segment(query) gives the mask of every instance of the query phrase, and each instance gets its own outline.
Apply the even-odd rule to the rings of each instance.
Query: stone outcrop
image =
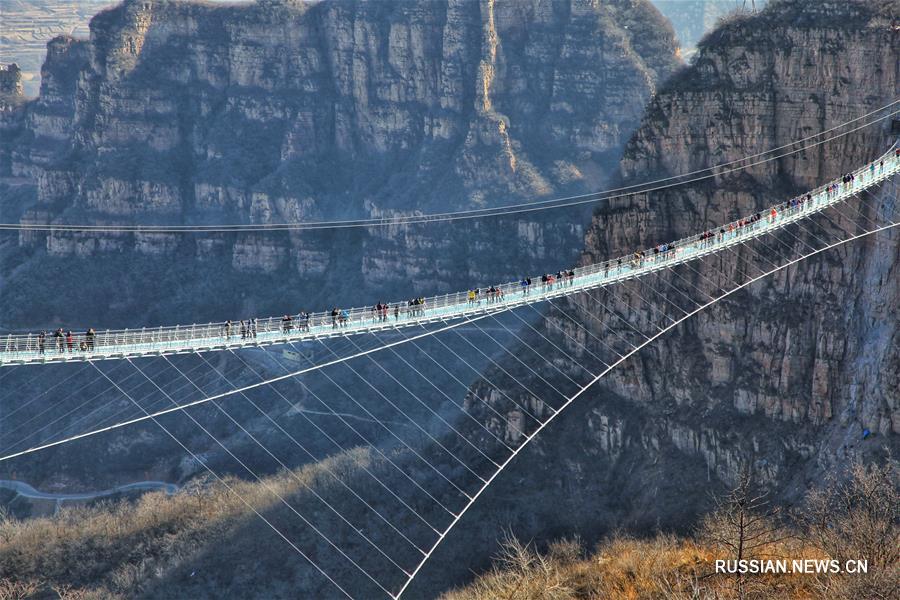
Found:
[[[25,99],[21,71],[16,63],[6,65],[0,65],[0,139],[4,140],[21,135],[22,115],[21,106]],[[0,142],[0,175],[4,175],[4,165],[8,165],[10,149],[8,144]]]
[[[456,535],[467,547],[446,548],[435,564],[454,564],[469,555],[490,554],[494,545],[477,531],[496,514],[523,539],[579,534],[588,538],[622,527],[633,530],[689,530],[709,504],[710,492],[733,485],[742,471],[749,468],[774,491],[773,498],[788,504],[854,459],[900,449],[900,404],[897,397],[900,354],[898,236],[885,234],[855,242],[780,272],[688,320],[622,365],[577,400],[521,454]],[[833,127],[892,102],[900,85],[899,3],[891,0],[876,2],[811,2],[780,0],[759,14],[732,19],[705,38],[693,63],[660,87],[621,161],[622,182],[626,185],[686,172],[761,152]],[[789,157],[695,184],[610,201],[597,209],[586,237],[585,263],[603,260],[684,236],[751,213],[828,180],[883,153],[892,143],[890,119]],[[705,263],[712,282],[687,269],[654,278],[648,285],[627,285],[573,300],[547,317],[539,330],[567,353],[597,371],[602,368],[587,353],[608,356],[610,351],[570,322],[572,318],[598,338],[622,349],[616,335],[638,337],[596,301],[631,315],[631,325],[647,332],[681,314],[649,290],[654,287],[682,306],[691,306],[667,284],[689,291],[697,300],[728,282],[741,282],[754,270],[751,251],[744,249]],[[849,232],[898,219],[896,188],[890,187],[868,197],[862,216],[830,217]],[[505,366],[524,386],[511,382],[494,369],[486,375],[519,402],[528,399],[522,387],[542,392],[542,382],[507,360]],[[797,255],[823,244],[812,235],[838,237],[836,227],[825,221],[824,227],[782,236],[783,254]],[[521,438],[521,411],[512,409],[509,427],[485,416],[483,420],[508,442]],[[585,377],[569,359],[540,371],[547,381],[569,386],[560,371],[578,380]],[[511,406],[481,381],[469,393],[492,400],[499,411]],[[437,589],[453,577],[434,569],[428,576]],[[537,338],[538,354],[560,357],[560,351]]]
[[[27,222],[178,223],[273,223],[362,218],[478,208],[602,187],[657,84],[677,66],[672,30],[648,2],[553,2],[455,1],[425,3],[340,1],[316,3],[279,1],[230,6],[149,0],[130,0],[93,18],[89,42],[59,37],[49,44],[40,97],[26,109],[27,130],[12,153],[11,172],[36,180],[36,203],[21,216]],[[163,255],[177,247],[180,261],[205,258],[213,244],[224,269],[236,273],[277,273],[291,281],[310,282],[331,268],[340,247],[342,269],[349,269],[360,282],[358,301],[420,282],[420,290],[436,291],[518,275],[524,269],[558,269],[577,250],[588,215],[575,209],[550,220],[544,215],[453,225],[347,232],[344,236],[260,234],[200,239],[177,245],[117,235],[85,245],[78,233],[22,234],[21,245],[43,247],[52,257],[101,251],[101,247]],[[486,261],[479,247],[492,248],[497,260]],[[330,283],[319,280],[314,284],[326,292]]]
[[[685,172],[751,155],[827,130],[893,101],[900,83],[896,60],[900,39],[895,26],[900,10],[900,2],[826,2],[813,4],[787,0],[754,17],[738,18],[708,36],[691,67],[670,80],[648,107],[648,116],[628,145],[622,163],[623,180],[631,182]],[[883,434],[900,433],[900,414],[889,384],[875,373],[861,372],[857,361],[875,359],[866,341],[872,333],[870,317],[883,318],[891,328],[890,307],[897,303],[897,284],[875,274],[895,271],[897,254],[869,241],[848,248],[840,266],[823,259],[774,280],[770,296],[751,301],[726,330],[720,323],[726,314],[714,311],[697,319],[711,367],[711,386],[730,386],[712,394],[721,401],[725,392],[737,411],[800,424],[823,425],[849,410],[861,388],[868,404],[850,421]],[[586,261],[682,237],[764,208],[775,200],[816,186],[884,152],[892,141],[888,119],[800,153],[716,178],[714,182],[613,201],[596,215],[587,237]],[[897,364],[895,332],[878,331],[883,338],[874,348],[882,369]],[[770,374],[767,393],[745,388],[739,381],[743,372]],[[790,322],[779,305],[818,305],[802,322]],[[885,219],[894,220],[890,189],[885,191]],[[745,352],[723,355],[715,346],[742,346]],[[738,262],[725,260],[726,274],[737,276]],[[674,370],[685,372],[689,366],[673,364]],[[870,225],[860,216],[859,226]]]
[[[22,80],[21,72],[17,64],[13,63],[9,65],[0,65],[0,98],[3,98],[7,102],[21,99],[24,95],[24,90]]]

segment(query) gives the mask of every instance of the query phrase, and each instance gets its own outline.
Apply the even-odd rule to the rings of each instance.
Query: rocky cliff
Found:
[[[90,40],[58,38],[49,43],[40,97],[26,108],[26,131],[16,141],[8,167],[14,175],[35,180],[34,203],[18,202],[22,222],[158,223],[275,223],[371,217],[484,207],[602,187],[657,84],[677,66],[672,29],[647,2],[435,2],[418,5],[402,2],[262,2],[244,5],[214,5],[155,0],[130,0],[93,18]],[[550,220],[544,215],[461,225],[299,234],[245,234],[179,238],[169,235],[21,234],[21,248],[53,259],[125,252],[150,257],[162,255],[231,280],[249,273],[306,289],[304,303],[343,293],[347,301],[371,301],[377,294],[431,292],[518,275],[523,270],[558,268],[578,247],[588,215],[575,209]],[[268,306],[263,298],[233,301],[231,310]],[[46,309],[53,316],[62,312],[48,297]],[[105,274],[125,287],[127,274]],[[332,272],[341,272],[346,281],[335,285]],[[16,314],[19,321],[38,317]]]
[[[727,23],[701,43],[696,62],[676,75],[650,100],[651,83],[665,71],[650,59],[654,37],[641,33],[641,4],[523,4],[260,3],[253,7],[212,7],[151,2],[129,3],[94,20],[91,42],[58,41],[76,77],[45,78],[61,92],[29,107],[30,136],[63,140],[58,150],[41,157],[24,137],[11,161],[18,173],[39,178],[38,202],[24,218],[206,222],[213,219],[276,220],[428,209],[487,205],[502,194],[554,193],[605,179],[602,168],[628,137],[620,177],[627,184],[743,156],[819,131],[893,100],[897,90],[897,3],[775,1],[765,13]],[[556,537],[577,531],[588,540],[612,529],[687,529],[704,509],[709,491],[728,484],[749,463],[788,501],[851,456],[896,444],[897,332],[896,237],[856,244],[788,271],[699,317],[638,356],[574,404],[493,484],[435,556],[410,597],[428,597],[486,563],[504,526],[527,538]],[[492,224],[429,237],[407,230],[361,236],[289,237],[192,240],[61,237],[22,239],[17,258],[55,267],[48,274],[63,277],[79,256],[101,257],[105,270],[134,269],[155,288],[184,285],[183,273],[164,273],[154,256],[214,261],[222,278],[236,272],[244,289],[260,289],[262,268],[297,277],[326,259],[342,275],[367,273],[433,276],[438,283],[475,275],[448,270],[452,259],[470,270],[482,251],[514,252],[496,244],[501,231]],[[600,206],[586,235],[585,261],[604,258],[719,223],[821,182],[883,150],[887,137],[876,128],[781,161],[709,183]],[[233,596],[252,578],[233,568],[249,555],[278,575],[254,589],[295,595],[312,585],[251,522],[175,565],[143,580],[155,596],[212,594],[214,581]],[[172,445],[158,455],[159,442],[143,430],[17,463],[23,471],[74,473],[74,479],[141,466],[158,475],[195,475],[200,466],[165,464],[180,451]],[[499,363],[520,380],[503,391],[536,413],[546,408],[525,393],[561,380],[556,369],[530,374],[510,356]],[[600,338],[618,327],[595,303],[580,299],[590,315],[570,304],[566,313]],[[578,331],[557,312],[537,326],[555,345],[584,357],[558,330]],[[635,325],[646,325],[652,317],[632,289],[616,290],[616,304],[633,308]],[[633,136],[612,122],[647,99],[650,105]],[[516,223],[516,239],[539,240],[560,224]],[[728,278],[747,265],[739,254],[717,264]],[[196,448],[212,445],[183,422],[172,421]],[[267,426],[242,403],[234,412],[262,432]],[[33,312],[59,306],[28,288]],[[469,390],[508,409],[483,381]],[[234,426],[219,417],[214,432],[237,442]],[[644,81],[645,96],[627,96],[626,81]],[[427,46],[442,57],[437,63],[410,49]],[[488,424],[512,443],[522,432]],[[895,196],[882,196],[887,216],[895,215]],[[539,353],[558,357],[558,350],[534,340]],[[371,402],[380,420],[392,417],[381,402]],[[310,400],[299,394],[291,413],[302,412]],[[293,82],[284,95],[271,86],[274,80]],[[132,292],[156,293],[132,280]],[[505,415],[514,424],[527,421],[513,411]],[[525,251],[511,265],[535,259]],[[861,443],[863,426],[876,433]],[[601,348],[582,335],[591,352]]]
[[[8,102],[12,99],[17,100],[23,98],[24,92],[21,71],[16,63],[6,66],[0,65],[0,95],[4,100]]]
[[[760,10],[766,5],[766,0],[653,0],[653,4],[657,7],[664,16],[670,20],[676,33],[683,57],[687,60],[693,57],[698,43],[707,32],[715,28],[721,20],[737,12],[745,13],[754,9]]]
[[[21,71],[16,63],[8,65],[0,65],[0,131],[4,139],[19,136],[22,121],[22,113],[21,106],[24,101],[24,91]],[[0,143],[0,177],[3,173],[3,165],[9,163],[9,148],[7,144]]]
[[[898,450],[900,342],[896,316],[900,305],[897,236],[886,235],[857,242],[786,270],[686,322],[625,363],[577,401],[523,453],[453,539],[466,541],[466,555],[489,554],[493,541],[480,532],[486,523],[510,527],[524,539],[580,534],[588,538],[622,527],[635,531],[688,530],[708,505],[710,491],[733,485],[742,469],[750,469],[787,504],[853,459]],[[704,40],[693,63],[671,78],[654,97],[621,162],[622,181],[627,184],[685,172],[760,152],[835,126],[893,101],[900,89],[900,35],[897,28],[900,4],[894,0],[875,2],[811,2],[781,0],[757,15],[731,19]],[[603,260],[680,237],[744,215],[826,181],[884,152],[892,141],[889,120],[796,155],[709,181],[609,202],[597,209],[586,237],[585,263]],[[572,318],[599,339],[623,348],[616,335],[635,338],[631,325],[652,333],[670,317],[682,316],[667,301],[690,307],[668,284],[687,290],[700,300],[726,281],[744,281],[755,260],[745,249],[704,265],[711,281],[690,270],[658,277],[648,286],[628,285],[574,300],[546,318],[539,330],[561,349],[598,369],[589,352],[608,357],[609,349],[573,325]],[[897,190],[891,186],[868,200],[862,216],[831,217],[846,230],[872,227],[869,219],[897,221]],[[784,255],[800,253],[837,229],[826,221],[824,226],[775,243]],[[510,359],[505,366],[525,384],[507,383],[506,393],[523,401],[529,397],[523,388],[542,389],[540,378],[521,372]],[[501,372],[488,370],[489,380],[474,386],[471,394],[496,400],[498,409],[509,409],[488,383],[505,381]],[[467,562],[451,543],[435,564]],[[567,385],[559,371],[550,365],[538,373],[549,381]],[[628,327],[597,302],[632,315]],[[554,363],[571,377],[583,376],[568,360]],[[538,353],[560,357],[560,350],[544,342]],[[448,574],[436,567],[429,575],[439,581]],[[509,441],[521,436],[519,431],[503,431]],[[651,286],[670,298],[657,297]]]
[[[656,86],[678,66],[672,30],[646,1],[501,2],[322,2],[266,1],[237,5],[132,0],[94,17],[89,41],[62,36],[49,44],[40,97],[11,113],[17,132],[0,138],[0,215],[3,221],[75,223],[264,223],[352,218],[478,208],[604,187]],[[435,226],[262,235],[32,234],[0,237],[0,323],[5,327],[133,326],[326,308],[336,301],[360,304],[495,282],[527,272],[558,269],[578,258],[589,213],[572,211]],[[1,474],[47,489],[85,489],[141,479],[185,481],[201,474],[203,468],[150,423],[4,463]],[[15,447],[131,413],[136,408],[92,369],[72,365],[42,375],[20,368],[5,376],[0,401],[0,446]],[[253,399],[320,458],[336,451],[314,426],[318,419],[345,449],[361,442],[321,411],[352,415],[363,409],[324,378]],[[383,394],[401,406],[396,410],[345,370],[329,375],[361,397],[373,416],[352,422],[378,447],[395,442],[373,423],[396,421],[401,409],[425,423],[432,416],[398,385],[380,384]],[[209,404],[195,415],[258,472],[271,472],[275,464]],[[182,414],[164,424],[216,470],[250,476],[215,443]],[[274,435],[273,424],[243,401],[228,406],[229,413],[293,466],[311,460]],[[214,357],[215,366],[239,384],[282,372],[275,357],[252,351],[241,356],[253,369],[222,353]],[[290,581],[291,596],[327,597],[306,586],[305,564],[285,565],[278,551],[267,555]],[[147,403],[162,402],[128,364],[101,365]],[[163,360],[143,363],[182,399],[194,393]],[[208,393],[226,385],[214,371],[187,356],[195,382]],[[227,554],[215,554],[203,577],[234,574]],[[170,585],[160,577],[161,596],[202,584],[200,577]],[[317,346],[302,349],[314,360],[325,360],[329,352]],[[48,382],[65,382],[66,394],[45,394]],[[418,394],[430,384],[422,378],[402,384]],[[296,369],[303,357],[291,351],[285,360]],[[380,364],[411,375],[386,356]],[[376,366],[357,366],[370,380]],[[461,400],[466,384],[451,392]],[[470,357],[474,370],[486,362]]]

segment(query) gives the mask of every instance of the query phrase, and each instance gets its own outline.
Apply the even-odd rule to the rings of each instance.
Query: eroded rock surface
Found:
[[[49,44],[40,97],[26,108],[24,133],[14,141],[6,170],[36,182],[34,202],[18,202],[8,211],[28,223],[65,222],[171,224],[246,223],[258,224],[366,218],[486,207],[602,187],[657,84],[677,66],[672,29],[648,2],[427,2],[267,2],[229,6],[148,0],[130,0],[93,18],[90,41],[59,37]],[[53,257],[88,256],[113,251],[168,256],[182,264],[208,260],[227,278],[255,272],[303,285],[312,302],[341,293],[343,302],[375,301],[378,294],[409,295],[487,284],[534,270],[559,269],[576,256],[587,220],[586,211],[575,209],[552,217],[542,214],[478,223],[320,233],[219,235],[171,240],[166,236],[23,232],[19,244]],[[322,277],[337,270],[353,281],[341,288]]]

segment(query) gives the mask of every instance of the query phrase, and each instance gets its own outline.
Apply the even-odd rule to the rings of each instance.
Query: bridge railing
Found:
[[[541,281],[541,276],[531,279],[531,285],[523,285],[523,280],[480,289],[473,300],[470,290],[423,298],[423,303],[392,302],[379,312],[372,307],[357,307],[309,314],[308,318],[292,314],[290,320],[280,317],[257,318],[240,321],[100,331],[88,333],[9,334],[0,340],[0,363],[13,361],[22,356],[50,357],[77,353],[88,356],[101,352],[105,355],[166,352],[179,349],[200,349],[227,346],[238,343],[269,342],[292,339],[309,334],[333,335],[349,328],[357,329],[413,320],[436,319],[457,316],[472,308],[487,310],[510,299],[523,302],[530,294],[541,295],[584,283],[585,278],[612,279],[657,266],[661,268],[688,255],[742,239],[761,231],[781,227],[798,214],[818,210],[854,193],[868,182],[884,179],[900,169],[900,159],[894,153],[895,145],[887,153],[853,172],[854,181],[850,183],[835,180],[801,196],[707,231],[618,258],[573,269],[553,275],[551,281]]]

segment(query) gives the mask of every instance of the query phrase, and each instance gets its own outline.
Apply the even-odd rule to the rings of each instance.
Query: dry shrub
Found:
[[[50,588],[59,600],[123,600],[123,597],[112,593],[107,590],[77,589],[65,584],[50,585]]]
[[[479,579],[471,586],[462,590],[452,591],[445,596],[446,600],[566,600],[577,598],[574,591],[564,583],[564,577],[555,561],[546,556],[535,551],[531,544],[524,544],[509,533],[504,538],[493,568],[490,573]]]
[[[825,488],[808,493],[806,507],[796,515],[807,542],[843,566],[848,560],[868,560],[868,574],[815,576],[818,595],[824,598],[848,598],[893,599],[900,598],[900,465],[890,457],[883,465],[854,463],[850,469],[850,477],[842,482],[831,476]]]
[[[864,598],[868,600],[900,600],[900,466],[890,457],[885,464],[853,465],[849,477],[841,482],[834,478],[821,490],[809,493],[804,507],[790,520],[783,519],[778,508],[770,506],[765,491],[757,490],[748,476],[742,477],[735,489],[717,500],[716,509],[704,519],[695,539],[661,535],[651,539],[637,539],[616,533],[600,544],[592,557],[583,559],[579,542],[567,539],[550,545],[546,557],[508,536],[493,569],[468,586],[445,594],[444,600],[494,600],[508,598],[536,598],[713,600],[786,598],[794,600]],[[761,574],[746,575],[714,573],[716,559],[836,559],[843,565],[846,560],[868,559],[869,573],[864,575]]]
[[[583,551],[583,547],[580,538],[576,536],[572,538],[567,538],[555,541],[550,544],[547,551],[548,558],[555,563],[561,565],[572,564],[578,561],[582,557]]]
[[[664,535],[648,540],[638,540],[620,535],[616,536],[598,546],[594,559],[598,573],[595,591],[599,597],[622,598],[661,598],[693,588],[697,574],[712,557],[710,553],[691,541]]]
[[[254,511],[264,512],[281,504],[273,492],[286,499],[307,493],[304,484],[321,492],[337,484],[322,475],[325,465],[334,472],[350,476],[362,466],[371,466],[371,458],[365,450],[355,449],[316,464],[264,478],[263,483],[226,478],[223,483],[211,482],[191,486],[184,492],[169,496],[162,492],[147,493],[135,501],[102,502],[89,506],[62,507],[54,516],[24,520],[13,519],[5,512],[0,513],[0,573],[13,575],[10,579],[0,581],[0,600],[30,597],[87,600],[138,596],[157,576],[181,564],[255,517]]]
[[[0,580],[0,600],[25,600],[31,597],[39,591],[43,586],[38,582],[33,580],[13,580],[4,578]]]

